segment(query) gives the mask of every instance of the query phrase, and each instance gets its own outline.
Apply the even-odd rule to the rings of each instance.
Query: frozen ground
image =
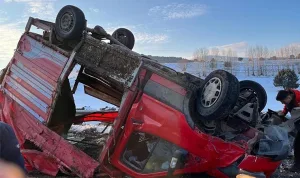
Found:
[[[93,129],[97,132],[101,132],[105,129],[105,125],[100,124],[95,122],[91,123],[84,123],[81,125],[72,125],[72,126],[70,130],[70,132],[82,132]],[[111,127],[109,125],[108,128],[103,132],[105,133],[109,133]]]

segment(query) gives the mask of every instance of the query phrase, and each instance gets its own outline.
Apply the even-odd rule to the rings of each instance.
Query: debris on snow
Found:
[[[107,126],[101,123],[97,124],[99,125],[89,124],[84,123],[81,125],[72,125],[69,132],[74,133],[74,132],[77,133],[88,131],[91,131],[101,133],[105,128]],[[111,126],[108,126],[106,130],[105,129],[104,133],[108,134],[111,128]]]

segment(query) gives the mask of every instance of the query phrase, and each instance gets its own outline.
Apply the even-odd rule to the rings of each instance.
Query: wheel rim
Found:
[[[72,14],[68,12],[66,12],[61,18],[60,24],[60,28],[65,32],[69,32],[74,26],[74,21],[73,14]]]
[[[222,84],[220,79],[216,77],[212,78],[205,84],[205,85],[202,91],[201,98],[201,104],[205,107],[210,107],[215,104],[218,99],[219,98],[221,94]]]

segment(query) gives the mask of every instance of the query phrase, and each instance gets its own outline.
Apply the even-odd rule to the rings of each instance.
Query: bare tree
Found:
[[[297,50],[295,45],[291,45],[289,46],[290,50],[289,49],[290,53],[289,55],[293,55],[296,56],[296,54]]]
[[[217,60],[219,56],[219,48],[215,48],[217,47],[211,49],[211,54],[213,57],[213,58]]]
[[[259,75],[263,75],[263,71],[264,55],[264,47],[259,45],[256,45],[254,55],[255,53],[255,57],[258,61],[259,73]]]
[[[290,54],[290,49],[287,45],[287,47],[284,47],[284,56],[287,60],[289,58]]]
[[[250,58],[248,59],[252,61],[255,57],[255,52],[253,51],[255,51],[253,47],[252,46],[248,46],[247,51],[247,57]]]
[[[196,49],[193,54],[194,61],[195,59],[197,62],[197,67],[199,70],[198,76],[201,77],[201,73],[200,72],[201,66],[200,62],[201,58],[200,49]]]
[[[236,71],[232,69],[235,69],[235,61],[236,61],[238,57],[237,52],[233,50],[232,52],[231,65],[231,70],[234,71]]]
[[[198,61],[205,61],[207,60],[208,52],[209,52],[207,48],[204,47],[202,48],[197,49],[194,53],[194,58]]]
[[[262,56],[264,60],[266,60],[270,58],[270,52],[267,46],[264,46],[263,51],[263,56]],[[261,75],[268,75],[267,66],[265,65],[265,61],[261,61],[261,63],[264,63],[260,65],[261,69]]]
[[[227,52],[225,49],[222,49],[221,53],[222,57],[222,60],[225,61],[226,60],[226,56]]]
[[[265,59],[268,59],[270,56],[270,52],[268,48],[268,47],[265,46],[263,49],[263,56],[261,56]]]
[[[252,72],[253,77],[255,74],[255,64],[254,66],[255,62],[255,48],[252,46],[248,46],[247,50],[247,54],[249,61],[249,65],[251,62]]]
[[[282,50],[278,49],[275,51],[275,55],[279,58],[281,58],[281,51]]]
[[[300,52],[300,45],[296,44],[289,44],[291,45],[284,46],[276,50],[276,54],[273,55],[277,55],[275,56],[280,57],[282,59],[286,59],[288,60],[292,55],[296,57]]]
[[[237,53],[235,52],[230,48],[228,50],[227,48],[226,55],[224,65],[225,68],[230,69],[231,73],[233,73],[233,69],[232,66],[234,57],[234,53]]]
[[[270,58],[277,55],[276,53],[276,49],[272,50],[269,50],[269,56]]]
[[[186,72],[187,70],[187,59],[183,59],[179,61],[178,62],[177,64],[178,66],[181,70],[181,72]]]
[[[194,52],[194,57],[196,60],[197,62],[198,60],[198,68],[202,70],[200,71],[202,71],[204,76],[206,76],[206,63],[207,57],[209,52],[207,48],[203,47],[198,49]],[[199,76],[200,78],[200,75]]]
[[[232,55],[233,57],[233,52],[231,48],[230,47],[227,51],[226,56],[226,61],[231,61]]]
[[[295,45],[295,54],[293,55],[297,56],[300,52],[300,45]]]
[[[261,60],[262,59],[263,59],[268,56],[268,49],[265,47],[259,45],[255,45],[257,46],[254,48],[254,54],[256,58]]]
[[[280,52],[278,53],[281,55],[279,55],[283,60],[285,56],[285,52],[284,48],[280,48]]]
[[[232,60],[233,60],[238,57],[237,52],[233,50],[232,53]]]
[[[200,53],[199,49],[196,49],[193,54],[193,56],[194,60],[199,61],[200,59]]]

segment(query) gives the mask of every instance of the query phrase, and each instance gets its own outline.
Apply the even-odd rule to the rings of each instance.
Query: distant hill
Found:
[[[176,63],[184,61],[190,62],[194,62],[181,57],[172,57],[156,56],[149,55],[147,56],[155,60],[156,60],[160,63]]]

